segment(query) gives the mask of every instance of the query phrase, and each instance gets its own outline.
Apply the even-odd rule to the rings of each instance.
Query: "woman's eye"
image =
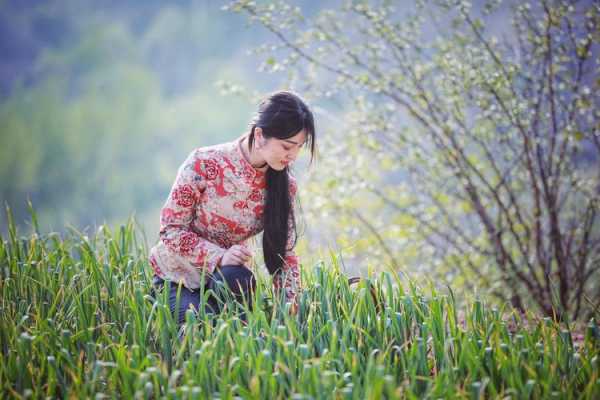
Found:
[[[286,151],[287,151],[291,150],[291,148],[284,146],[283,145],[283,149]]]

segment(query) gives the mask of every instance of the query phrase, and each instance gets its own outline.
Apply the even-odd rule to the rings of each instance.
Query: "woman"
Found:
[[[149,259],[155,275],[154,283],[157,288],[169,281],[170,308],[181,325],[185,312],[190,306],[198,309],[201,295],[201,273],[205,270],[207,278],[205,288],[214,288],[218,282],[226,283],[238,300],[250,302],[255,285],[254,275],[249,268],[252,255],[246,244],[248,239],[264,230],[262,245],[266,267],[274,278],[273,283],[277,294],[284,290],[286,299],[292,303],[292,313],[296,310],[298,290],[301,286],[297,255],[293,251],[297,235],[293,203],[297,189],[295,179],[289,174],[289,167],[295,160],[302,146],[310,146],[312,160],[315,148],[315,132],[313,115],[304,102],[292,92],[282,91],[271,95],[260,103],[258,111],[250,126],[250,132],[231,142],[194,150],[179,169],[175,182],[161,213],[160,241],[151,249]],[[218,299],[211,298],[206,307],[207,312],[219,312]],[[175,311],[178,282],[182,283],[179,309]]]

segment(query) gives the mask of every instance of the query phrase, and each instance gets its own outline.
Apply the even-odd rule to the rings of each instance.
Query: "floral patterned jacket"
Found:
[[[160,214],[160,240],[150,251],[149,260],[155,274],[164,279],[182,283],[190,290],[200,287],[201,268],[212,274],[227,248],[237,244],[244,244],[249,238],[263,231],[262,217],[266,185],[264,172],[255,169],[244,156],[240,147],[241,138],[232,142],[195,149],[179,168],[176,179]],[[293,233],[290,229],[287,251],[284,258],[283,272],[275,277],[274,286],[278,293],[284,287],[287,300],[295,301],[300,285],[298,259],[293,250]],[[293,200],[297,190],[296,180],[290,175],[290,195]]]

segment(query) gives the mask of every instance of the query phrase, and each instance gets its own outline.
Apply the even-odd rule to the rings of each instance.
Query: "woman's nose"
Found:
[[[292,159],[290,160],[294,160],[296,159],[300,149],[298,148],[291,150],[289,154],[288,153],[288,158]]]

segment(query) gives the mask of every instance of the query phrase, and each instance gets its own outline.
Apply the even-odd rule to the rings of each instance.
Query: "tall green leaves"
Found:
[[[585,326],[564,327],[548,318],[544,320],[489,308],[483,299],[476,300],[465,309],[458,309],[452,297],[432,288],[425,292],[413,283],[388,274],[370,277],[350,286],[334,260],[303,270],[304,287],[297,316],[289,316],[289,306],[274,298],[269,279],[260,276],[252,311],[243,306],[248,317],[247,324],[239,320],[232,298],[225,302],[223,313],[214,316],[187,310],[186,323],[180,328],[170,312],[166,290],[152,296],[145,247],[139,245],[132,221],[113,231],[103,225],[96,235],[86,236],[73,230],[63,238],[53,234],[23,236],[11,225],[11,236],[0,241],[0,351],[0,393],[10,396],[99,397],[120,393],[128,397],[207,397],[261,399],[266,398],[465,398],[502,397],[521,394],[527,398],[572,397],[592,399],[600,396],[600,327],[593,319]]]

